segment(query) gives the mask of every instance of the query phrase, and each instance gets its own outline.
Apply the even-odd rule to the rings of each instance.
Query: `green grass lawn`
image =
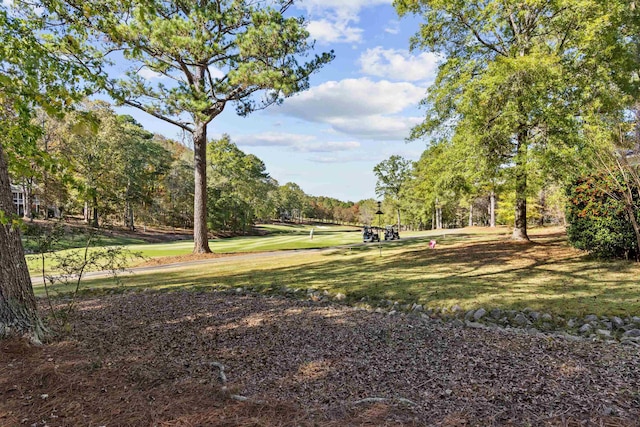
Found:
[[[262,252],[267,251],[324,248],[333,246],[362,244],[361,228],[345,226],[321,225],[317,226],[295,225],[263,225],[258,227],[259,231],[265,234],[260,236],[243,236],[230,238],[210,240],[210,247],[214,253]],[[123,246],[133,252],[141,254],[142,258],[132,259],[132,266],[141,263],[145,259],[152,259],[165,257],[186,255],[192,253],[193,247],[193,240],[184,240],[165,243],[143,244],[130,244],[135,242],[120,240],[102,240],[104,246],[112,245]],[[27,255],[27,261],[31,275],[40,275],[42,267],[40,255]],[[411,233],[403,233],[402,237],[429,235],[433,232],[413,232]],[[45,259],[45,269],[52,270],[52,264],[50,259]],[[309,238],[312,227],[314,231],[313,239]],[[67,249],[67,251],[81,251],[85,249]]]
[[[317,253],[294,253],[279,257],[258,257],[248,260],[231,257],[222,261],[148,274],[139,274],[125,278],[125,288],[166,290],[250,287],[266,292],[275,291],[283,287],[324,290],[334,293],[343,293],[354,302],[366,296],[372,300],[389,299],[403,303],[416,302],[432,308],[459,305],[465,309],[483,307],[487,308],[522,309],[526,307],[554,314],[577,316],[588,314],[627,316],[640,314],[640,267],[635,263],[622,261],[606,262],[591,260],[567,245],[564,235],[545,231],[534,237],[534,244],[511,242],[505,236],[505,229],[492,231],[473,229],[455,234],[439,232],[414,240],[404,240],[382,244],[382,257],[377,244],[357,246]],[[105,288],[115,286],[107,279],[86,280],[85,288]],[[429,249],[428,242],[434,235],[438,243],[436,249]],[[232,238],[225,247],[231,248],[242,240]],[[354,233],[355,240],[359,242],[359,233]],[[36,293],[41,294],[43,290],[36,286]],[[295,247],[295,240],[288,242]]]

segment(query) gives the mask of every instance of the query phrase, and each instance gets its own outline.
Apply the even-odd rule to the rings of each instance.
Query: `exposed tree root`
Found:
[[[214,361],[210,363],[210,366],[214,367],[218,369],[218,377],[222,385],[221,389],[224,393],[228,391],[227,382],[227,378],[225,372],[224,373],[225,368],[223,364]],[[265,404],[266,402],[259,400],[255,400],[241,395],[233,394],[228,394],[229,398],[242,402],[247,402],[257,404]]]

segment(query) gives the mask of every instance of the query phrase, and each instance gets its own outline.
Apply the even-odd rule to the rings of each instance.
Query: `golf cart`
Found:
[[[363,229],[363,242],[366,243],[371,242],[380,241],[380,237],[377,230],[373,227],[369,226],[365,226]]]
[[[393,225],[389,225],[385,227],[384,238],[384,240],[393,240],[400,239],[399,233],[397,228],[398,227]]]

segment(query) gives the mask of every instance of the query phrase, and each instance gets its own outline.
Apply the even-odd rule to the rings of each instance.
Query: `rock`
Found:
[[[572,318],[567,321],[567,326],[570,328],[575,328],[578,324],[577,320],[573,318]]]
[[[395,315],[397,312],[394,310],[392,310],[388,312],[388,315],[391,316]]]
[[[486,327],[486,326],[478,322],[466,321],[465,324],[467,327],[477,329],[485,329]]]
[[[640,348],[640,338],[636,338],[622,337],[620,341],[621,344],[626,345],[630,345],[635,347]]]
[[[607,321],[603,321],[602,323],[601,321],[601,325],[605,327],[606,329],[611,330],[613,329],[613,325],[612,322]]]
[[[519,325],[520,326],[529,326],[531,323],[527,317],[524,314],[520,313],[516,315],[514,319],[515,324]]]
[[[553,324],[552,324],[548,322],[543,322],[541,326],[541,329],[544,331],[549,331],[553,330]]]
[[[624,325],[624,321],[620,318],[616,316],[614,316],[611,318],[611,322],[613,326],[615,329],[619,329],[623,327]]]
[[[535,311],[531,311],[529,314],[529,317],[535,322],[539,320],[541,316],[540,313],[539,313]]]
[[[631,322],[636,324],[640,324],[640,317],[636,316],[634,316],[631,318]]]
[[[585,323],[592,322],[597,322],[599,319],[597,315],[592,314],[590,315],[585,316],[584,321]]]
[[[243,292],[243,288],[239,287],[235,289],[235,293],[239,294]]]
[[[474,313],[473,318],[477,321],[479,320],[487,314],[486,310],[482,308],[480,308]]]
[[[423,306],[419,304],[414,304],[412,308],[412,311],[417,313],[419,312],[423,312],[424,310]]]
[[[569,334],[565,332],[560,332],[553,335],[559,337],[560,337],[570,341],[581,341],[584,339],[583,338],[573,335]]]
[[[463,311],[461,307],[460,306],[456,304],[451,307],[451,312],[457,314],[462,312]]]
[[[640,329],[632,329],[625,332],[624,332],[623,336],[626,337],[632,338],[636,338],[640,337]]]
[[[593,328],[590,324],[585,324],[577,331],[581,334],[590,334]]]
[[[339,293],[334,296],[334,300],[339,301],[344,301],[346,299],[346,295],[342,293]]]
[[[471,319],[474,315],[475,311],[474,310],[470,310],[466,312],[464,317],[465,321],[467,321]]]
[[[451,322],[451,325],[455,327],[461,327],[465,325],[460,319],[455,319],[455,320]]]
[[[495,308],[497,309],[492,309],[490,313],[491,313],[491,316],[495,319],[500,319],[502,316],[502,310]]]
[[[547,322],[551,322],[553,319],[551,315],[547,313],[546,313],[541,316],[542,321]]]
[[[606,338],[611,337],[611,332],[610,330],[602,329],[598,329],[597,328],[596,333],[598,336]]]
[[[533,309],[529,307],[527,307],[521,311],[524,312],[522,313],[528,314],[533,311]]]

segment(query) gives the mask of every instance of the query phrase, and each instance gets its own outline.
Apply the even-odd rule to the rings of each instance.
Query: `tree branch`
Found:
[[[130,100],[123,100],[123,103],[130,106],[141,110],[157,118],[179,127],[184,130],[190,133],[194,133],[194,129],[185,124],[167,117],[144,105],[140,103]]]

